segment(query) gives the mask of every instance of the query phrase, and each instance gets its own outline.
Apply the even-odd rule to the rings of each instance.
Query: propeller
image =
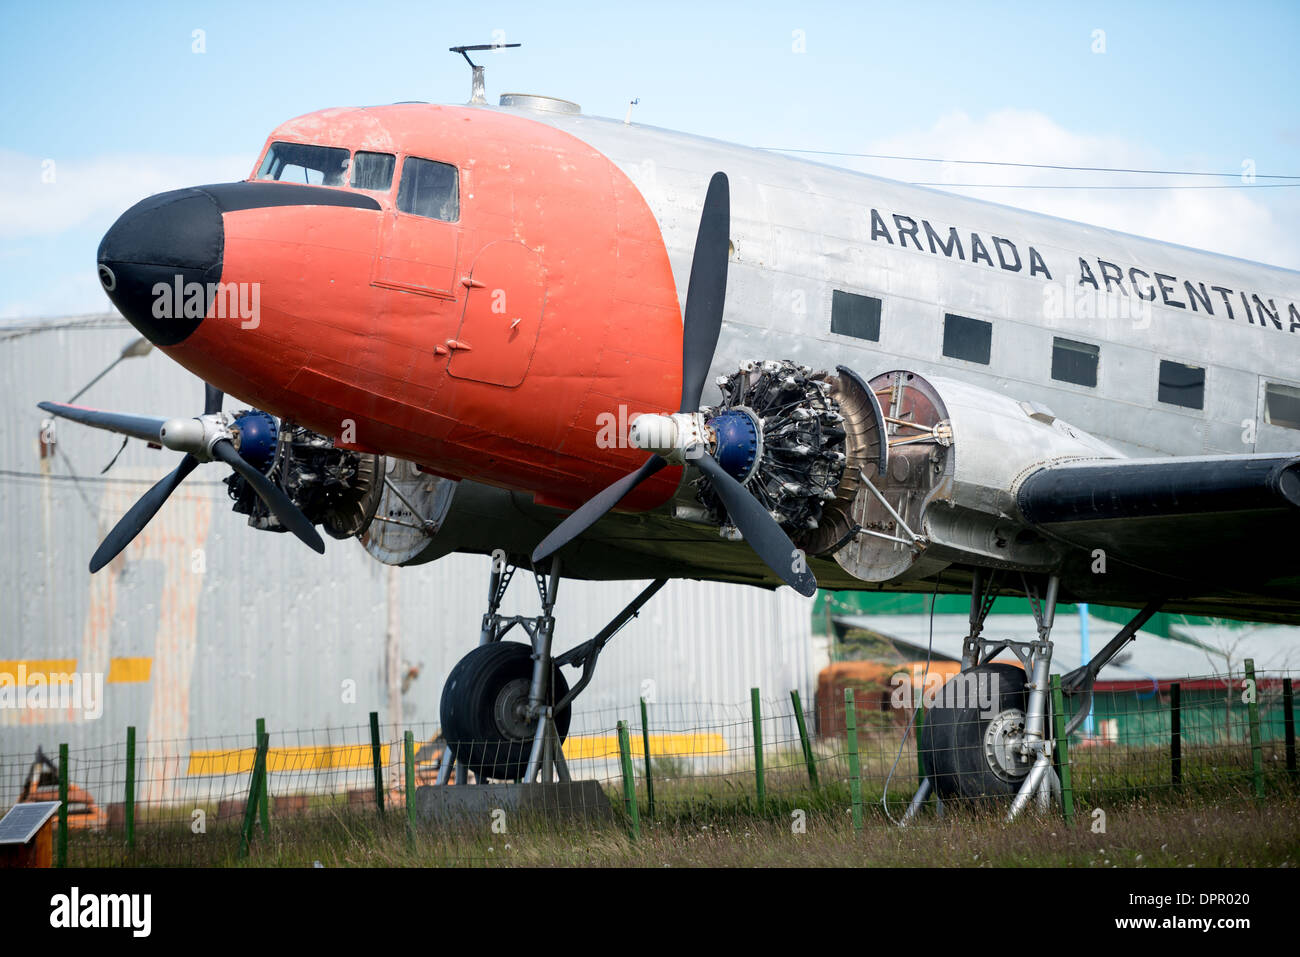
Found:
[[[95,551],[89,566],[91,573],[99,571],[115,557],[138,535],[187,476],[201,463],[218,460],[228,465],[246,479],[279,521],[302,541],[319,553],[324,553],[324,543],[310,521],[283,491],[257,468],[242,458],[234,444],[230,425],[233,419],[222,412],[224,392],[205,382],[205,401],[203,417],[188,419],[168,419],[100,411],[61,403],[41,402],[38,407],[51,414],[97,428],[136,438],[186,453],[177,467],[147,491],[118,522]]]
[[[707,427],[699,410],[703,391],[719,338],[725,301],[729,253],[730,212],[729,185],[725,173],[716,172],[708,185],[694,250],[683,320],[682,392],[678,413],[674,416],[642,416],[633,422],[631,444],[654,452],[640,468],[607,487],[568,516],[535,549],[531,558],[536,564],[565,546],[616,506],[636,486],[670,464],[692,464],[709,479],[726,508],[730,520],[769,568],[800,593],[810,597],[818,587],[802,556],[771,513],[709,453],[704,433]]]

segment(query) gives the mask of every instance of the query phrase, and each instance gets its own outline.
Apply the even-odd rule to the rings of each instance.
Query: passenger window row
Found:
[[[838,290],[832,290],[831,332],[875,342],[880,340],[882,299]],[[950,313],[944,316],[942,355],[987,366],[991,362],[992,322]],[[1052,379],[1091,388],[1097,388],[1100,345],[1055,336],[1053,340],[1050,375]],[[1206,369],[1163,358],[1158,365],[1157,400],[1162,403],[1193,409],[1204,409]],[[1265,423],[1300,430],[1300,388],[1276,383],[1265,383]]]

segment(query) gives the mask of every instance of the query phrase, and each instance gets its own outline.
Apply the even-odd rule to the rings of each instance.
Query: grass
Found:
[[[192,834],[188,820],[151,819],[137,826],[137,847],[128,853],[119,832],[70,832],[70,863],[76,865],[179,866],[362,867],[418,866],[727,867],[841,866],[1072,866],[1081,867],[1300,866],[1300,792],[1279,773],[1270,773],[1268,799],[1256,801],[1236,759],[1202,754],[1189,770],[1199,774],[1179,792],[1139,761],[1117,768],[1076,766],[1078,809],[1075,825],[1066,828],[1058,811],[1003,824],[1004,807],[950,807],[942,820],[927,809],[912,827],[900,830],[889,823],[881,807],[879,781],[864,781],[865,828],[857,833],[851,825],[847,779],[830,759],[821,763],[822,789],[811,791],[800,755],[795,766],[778,764],[766,777],[768,799],[761,809],[755,802],[752,772],[656,778],[656,815],[650,820],[640,785],[641,839],[630,841],[619,787],[606,788],[613,812],[599,823],[507,816],[505,834],[493,830],[488,808],[479,820],[452,827],[419,826],[413,842],[408,839],[404,809],[392,807],[383,819],[374,810],[338,802],[313,801],[306,815],[273,817],[269,836],[256,827],[250,856],[239,858],[239,821],[210,819],[206,833]],[[914,766],[909,775],[897,772],[890,809],[897,815],[916,780]]]

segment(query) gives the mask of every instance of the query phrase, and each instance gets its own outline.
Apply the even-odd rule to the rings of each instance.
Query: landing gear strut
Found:
[[[461,659],[449,674],[441,699],[441,724],[452,757],[442,763],[437,784],[446,784],[454,764],[460,766],[456,781],[468,783],[470,771],[479,779],[535,782],[570,781],[570,775],[562,748],[570,724],[572,700],[590,683],[599,654],[611,638],[638,613],[641,607],[667,582],[663,578],[651,583],[594,637],[559,656],[553,656],[554,612],[560,579],[560,560],[553,557],[546,572],[533,571],[542,609],[540,616],[502,616],[498,609],[517,567],[495,552],[489,584],[488,611],[483,615],[479,646]],[[560,669],[562,665],[581,666],[582,676],[571,690]],[[516,625],[528,634],[529,644],[502,640]]]
[[[1043,812],[1060,793],[1060,781],[1053,766],[1054,730],[1050,705],[1050,679],[1053,644],[1051,637],[1059,588],[1059,577],[1049,574],[1040,589],[1026,577],[1021,580],[1037,624],[1037,640],[1026,642],[982,637],[984,622],[999,591],[996,574],[975,569],[972,585],[969,633],[963,644],[962,673],[946,684],[924,722],[920,743],[928,771],[902,818],[904,826],[913,818],[933,792],[942,804],[944,798],[976,799],[1012,797],[1006,820],[1012,820],[1034,800]],[[1165,602],[1158,597],[1137,613],[1093,659],[1061,679],[1066,692],[1090,695],[1097,674]],[[1007,649],[1015,654],[1024,669],[1005,663],[992,664],[992,659]],[[1065,726],[1067,736],[1081,724],[1088,711],[1086,704]]]
[[[1048,706],[1053,627],[1059,579],[1049,575],[1042,600],[1027,579],[1024,584],[1038,628],[1038,640],[1028,642],[982,638],[983,624],[998,591],[993,577],[987,581],[978,569],[972,587],[971,629],[963,645],[962,674],[946,684],[922,727],[922,752],[926,757],[928,775],[921,789],[933,789],[939,798],[979,799],[1015,795],[1007,819],[1014,818],[1035,796],[1044,810],[1060,786],[1052,766],[1052,742]],[[1010,664],[992,664],[992,658],[1009,649],[1020,659],[1024,671]],[[925,796],[918,794],[904,815],[904,823],[914,816]]]

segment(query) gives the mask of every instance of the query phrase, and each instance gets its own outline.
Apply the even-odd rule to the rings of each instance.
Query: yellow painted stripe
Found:
[[[31,660],[0,660],[0,675],[8,675],[8,684],[17,684],[18,680],[19,667],[23,665],[25,677],[24,682],[27,686],[32,684],[34,675],[41,674],[46,682],[50,683],[50,675],[61,675],[70,676],[75,671],[76,659],[35,659]],[[69,683],[65,680],[59,683]]]
[[[280,772],[365,769],[371,767],[372,755],[370,745],[342,745],[338,746],[274,748],[268,751],[267,766],[269,772]],[[716,732],[695,733],[655,733],[650,735],[650,756],[696,757],[721,755],[727,752],[726,740]],[[191,751],[186,773],[191,776],[245,774],[252,771],[256,748]],[[562,748],[567,760],[615,758],[619,755],[617,734],[569,737]],[[643,756],[642,737],[633,734],[630,741],[633,756]],[[380,761],[386,765],[389,761],[390,747],[382,744]]]
[[[650,733],[649,738],[651,756],[695,757],[721,755],[727,752],[726,740],[717,732],[687,732],[683,733]],[[617,734],[604,735],[574,736],[567,739],[562,747],[567,760],[596,759],[618,757],[619,753]],[[635,756],[644,756],[642,736],[633,732],[630,736],[631,753]]]
[[[109,671],[106,679],[107,683],[136,683],[149,682],[151,673],[152,657],[115,657],[110,659]]]
[[[273,772],[314,771],[370,768],[372,762],[371,745],[312,746],[268,749],[267,770]],[[252,770],[256,749],[250,748],[194,751],[190,753],[187,775],[218,775],[247,773]],[[381,749],[381,763],[388,764],[389,746],[383,745]]]

